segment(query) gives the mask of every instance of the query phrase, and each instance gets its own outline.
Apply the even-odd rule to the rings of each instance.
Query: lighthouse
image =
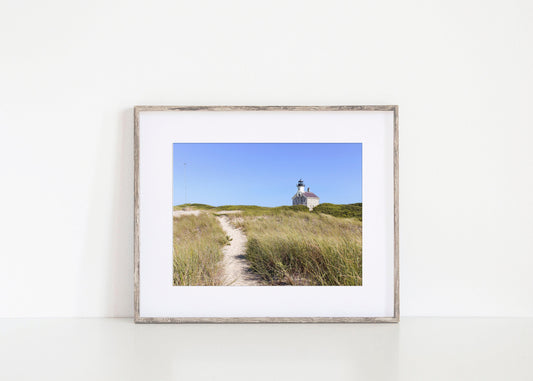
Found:
[[[296,194],[292,198],[292,205],[304,205],[308,207],[311,212],[319,203],[319,197],[315,194],[311,192],[309,187],[305,192],[305,185],[303,179],[300,179],[297,184],[297,190]]]

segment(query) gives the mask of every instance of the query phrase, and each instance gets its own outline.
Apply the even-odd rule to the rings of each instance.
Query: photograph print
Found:
[[[359,286],[363,285],[362,230],[362,143],[173,143],[172,183],[173,253],[173,286]]]

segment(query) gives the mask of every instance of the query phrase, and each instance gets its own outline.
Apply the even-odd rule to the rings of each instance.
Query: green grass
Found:
[[[340,218],[306,211],[295,211],[288,209],[269,208],[269,212],[258,215],[254,209],[246,210],[239,214],[228,215],[234,225],[244,229],[248,238],[246,257],[250,263],[251,268],[267,283],[273,285],[362,285],[362,224],[358,218]]]
[[[179,217],[174,217],[173,222],[173,284],[176,286],[180,285],[184,286],[217,285],[222,285],[222,271],[221,260],[223,259],[222,248],[228,243],[228,239],[221,227],[213,215],[207,213],[203,213],[197,216],[191,215],[186,215]]]
[[[184,204],[173,206],[173,210],[194,209],[215,211],[233,211],[237,210],[256,215],[264,214],[275,214],[286,211],[298,211],[318,214],[328,214],[336,217],[355,218],[362,219],[362,203],[348,204],[336,204],[326,203],[320,204],[310,212],[307,207],[303,205],[271,207],[265,207],[253,205],[225,205],[216,207],[205,204],[199,204],[194,203],[190,204]]]
[[[193,209],[206,210],[215,208],[211,206],[206,204],[192,203],[187,203],[189,204],[185,204],[177,205],[173,206],[173,210]]]
[[[331,215],[336,217],[351,218],[356,218],[362,221],[362,203],[348,204],[338,204],[324,203],[319,205],[313,209],[313,213],[321,213]]]

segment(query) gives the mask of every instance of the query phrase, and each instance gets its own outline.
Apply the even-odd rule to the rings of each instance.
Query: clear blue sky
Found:
[[[215,206],[226,205],[252,205],[269,206],[292,205],[291,197],[297,192],[296,184],[301,177],[307,187],[319,197],[321,203],[333,203],[342,204],[362,202],[362,143],[356,143],[175,143],[173,147],[173,205],[188,203],[202,203]]]

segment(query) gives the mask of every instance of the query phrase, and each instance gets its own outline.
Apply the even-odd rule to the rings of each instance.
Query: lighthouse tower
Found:
[[[305,192],[305,185],[302,179],[301,178],[298,182],[297,187],[298,193],[302,193]]]

